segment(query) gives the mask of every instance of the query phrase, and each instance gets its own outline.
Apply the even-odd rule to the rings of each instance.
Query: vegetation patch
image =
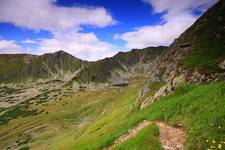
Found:
[[[124,101],[117,105],[117,107],[110,113],[106,113],[107,115],[103,116],[94,123],[87,128],[81,136],[77,139],[73,148],[78,149],[83,149],[87,148],[96,149],[107,147],[113,143],[116,139],[125,134],[132,128],[136,125],[143,120],[160,120],[165,121],[174,126],[179,126],[181,123],[186,130],[186,142],[185,147],[188,149],[206,149],[213,145],[214,146],[218,146],[219,143],[224,142],[225,137],[223,133],[224,133],[225,129],[224,125],[225,123],[224,109],[225,103],[225,95],[223,91],[225,87],[224,81],[223,83],[218,83],[203,85],[193,86],[189,85],[185,85],[176,89],[174,93],[173,93],[168,96],[163,97],[159,100],[153,104],[141,111],[130,112],[129,109],[132,104],[131,100],[129,103],[128,97],[121,97]],[[108,121],[106,125],[99,129],[99,123]],[[206,140],[215,141],[208,144]],[[91,134],[90,131],[93,131],[98,128],[98,130]],[[129,105],[125,105],[126,102]],[[225,144],[222,145],[224,148]]]
[[[127,141],[116,147],[115,150],[125,150],[123,149],[132,150],[136,150],[134,149],[143,150],[162,150],[160,143],[158,139],[159,133],[159,127],[157,125],[151,124],[143,129],[134,137],[133,137]]]
[[[29,107],[27,105],[23,106],[22,106],[19,105],[15,106],[11,108],[3,114],[0,117],[0,125],[8,123],[10,120],[15,119],[19,117],[24,117],[36,115],[38,114],[37,110],[29,110]]]
[[[196,38],[194,41],[194,47],[185,57],[181,63],[182,64],[187,67],[191,69],[196,69],[201,72],[210,74],[211,73],[219,72],[222,71],[218,66],[218,64],[224,60],[225,56],[225,32],[224,28],[225,24],[225,13],[224,9],[219,8],[224,4],[219,4],[215,6],[217,8],[212,9],[199,20],[189,29],[188,28],[188,33],[190,34],[194,33],[195,34],[189,37],[194,38],[192,37],[196,36]],[[223,3],[222,1],[219,3]]]
[[[29,127],[40,126],[40,124],[49,124],[49,127],[42,131],[44,133],[50,130],[54,133],[56,128],[58,132],[56,136],[47,136],[43,139],[42,144],[38,143],[42,137],[37,138],[32,144],[37,145],[38,149],[48,148],[53,150],[66,149],[77,149],[75,150],[91,149],[96,150],[110,146],[116,140],[144,120],[154,121],[155,120],[161,120],[167,122],[172,126],[178,126],[182,125],[186,132],[186,141],[185,145],[186,149],[206,149],[212,147],[220,147],[224,148],[225,144],[220,142],[224,142],[225,122],[224,118],[225,94],[225,82],[201,85],[184,85],[178,88],[171,94],[162,98],[151,105],[140,111],[132,111],[132,106],[136,101],[137,96],[140,90],[146,82],[144,79],[137,79],[130,83],[126,88],[108,88],[103,90],[79,92],[69,97],[57,102],[50,102],[45,105],[36,106],[41,110],[43,109],[48,111],[48,113],[35,116],[35,121],[25,117],[21,119],[15,119],[9,122],[6,129],[3,124],[1,132],[2,136],[6,134],[5,130],[11,133],[16,133],[19,126],[23,127],[23,130],[27,131]],[[143,147],[150,138],[153,143],[149,143],[148,148],[155,149],[155,144],[160,147],[157,141],[154,127],[148,127],[152,129],[147,129],[125,143],[123,143],[127,146],[135,148],[135,143],[144,142]],[[156,89],[162,85],[161,83],[152,83],[151,88]],[[144,132],[150,132],[149,136],[145,135]],[[43,141],[51,141],[50,145]],[[5,139],[1,139],[3,144]]]

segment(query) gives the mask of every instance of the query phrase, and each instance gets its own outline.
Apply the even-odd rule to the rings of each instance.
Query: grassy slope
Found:
[[[187,85],[179,88],[172,94],[166,97],[160,98],[162,99],[140,112],[128,112],[126,111],[118,113],[115,117],[113,112],[110,116],[105,116],[89,127],[89,129],[94,129],[99,128],[99,126],[107,122],[109,123],[101,128],[97,130],[94,136],[87,132],[85,132],[82,136],[76,143],[73,148],[76,149],[83,149],[92,147],[94,149],[108,145],[118,137],[123,134],[127,132],[129,128],[130,128],[139,122],[144,119],[155,120],[163,120],[175,125],[179,123],[183,124],[185,128],[187,133],[186,140],[186,149],[194,149],[199,148],[205,149],[211,146],[218,146],[219,143],[224,142],[225,137],[224,132],[225,116],[224,112],[225,108],[225,86],[224,82],[222,83],[214,84],[210,85],[192,86]],[[206,142],[208,139],[210,142]],[[215,141],[215,143],[211,142]]]
[[[74,80],[81,82],[106,82],[110,76],[112,71],[115,69],[119,69],[124,70],[123,66],[131,66],[137,64],[141,58],[143,58],[143,62],[147,62],[160,54],[164,50],[168,47],[151,47],[139,50],[133,50],[129,52],[121,52],[114,56],[115,57],[108,58],[94,62],[89,62],[78,59],[67,53],[62,51],[59,51],[54,53],[50,53],[39,56],[23,54],[4,54],[0,55],[0,83],[17,82],[25,81],[28,79],[34,79],[47,78],[52,77],[52,74],[57,75],[64,75],[62,73],[73,72],[85,66]]]
[[[20,54],[16,55],[18,54],[13,55],[3,54],[4,55],[0,55],[0,82],[7,81],[5,82],[14,80],[15,76],[18,80],[20,80],[24,77],[22,76],[27,76],[27,74],[22,74],[24,73],[20,70],[25,70],[26,66],[25,62],[23,61],[25,57],[29,57],[29,56],[33,58],[34,56]]]
[[[59,71],[62,71],[64,73],[69,72],[73,72],[78,69],[81,68],[82,64],[85,64],[86,62],[76,58],[69,54],[62,51],[58,51],[58,52],[46,54],[40,56],[24,54],[1,54],[0,57],[0,83],[17,82],[25,81],[29,79],[31,79],[48,78],[52,76],[49,70],[54,74],[59,74]]]
[[[153,124],[151,125],[150,125],[141,130],[135,137],[133,137],[127,141],[119,145],[114,149],[116,150],[125,150],[123,149],[130,150],[162,150],[160,143],[158,140],[159,131],[159,127]]]
[[[43,105],[34,106],[35,110],[37,107],[41,110],[48,110],[48,114],[40,114],[34,117],[29,117],[13,120],[6,126],[0,126],[0,148],[16,137],[26,131],[36,128],[34,134],[38,137],[32,140],[32,144],[28,144],[34,149],[74,149],[78,150],[89,149],[98,149],[109,145],[120,136],[127,133],[129,129],[135,126],[144,119],[149,120],[163,120],[168,122],[172,125],[182,123],[186,131],[186,149],[194,149],[198,148],[205,149],[211,146],[216,146],[225,139],[224,132],[225,116],[224,112],[225,108],[225,82],[206,85],[193,86],[185,85],[179,88],[173,93],[168,96],[160,98],[160,100],[141,111],[137,111],[134,107],[136,100],[137,93],[142,85],[145,81],[142,79],[134,82],[126,88],[118,89],[106,89],[93,92],[82,92],[58,102],[53,102]],[[135,148],[139,142],[145,142],[139,139],[154,139],[155,134],[149,137],[144,134],[146,132],[141,132],[134,138],[120,146]],[[42,125],[46,125],[46,128],[37,128]],[[153,145],[157,144],[157,140],[153,140]],[[151,143],[149,143],[149,147],[151,148]]]
[[[225,116],[224,112],[225,108],[225,82],[222,83],[213,84],[209,85],[193,86],[187,85],[179,88],[172,94],[168,96],[162,98],[157,102],[140,113],[139,116],[147,119],[154,120],[164,120],[174,125],[181,123],[184,125],[187,134],[186,139],[186,149],[195,149],[201,146],[201,149],[205,149],[210,146],[214,146],[222,141],[224,142],[225,137],[224,133],[225,129],[224,125],[225,123]],[[207,143],[206,140],[213,140],[216,142],[215,144],[211,142]]]
[[[71,139],[68,141],[74,142],[75,139],[79,137],[82,132],[86,129],[87,125],[101,117],[105,115],[103,112],[107,110],[106,116],[107,115],[118,108],[122,105],[126,104],[126,109],[123,110],[126,111],[129,109],[130,105],[125,103],[132,103],[135,99],[136,93],[141,86],[143,82],[139,80],[134,83],[130,87],[121,89],[112,89],[110,88],[102,90],[98,90],[93,92],[81,92],[73,95],[58,102],[49,102],[49,103],[32,106],[33,110],[39,109],[40,111],[43,110],[47,111],[49,113],[42,113],[35,116],[31,116],[22,118],[18,118],[10,121],[7,125],[1,125],[0,136],[0,149],[7,145],[10,145],[11,141],[16,141],[18,136],[24,135],[24,132],[32,133],[37,136],[31,140],[32,144],[28,146],[37,149],[46,149],[46,147],[54,148],[58,142],[64,146],[64,140]]]
[[[200,18],[193,26],[186,31],[186,37],[183,38],[187,38],[189,37],[188,41],[192,41],[193,37],[197,37],[194,41],[194,47],[188,55],[184,58],[183,63],[186,67],[193,69],[197,68],[200,72],[209,73],[214,73],[220,71],[221,71],[218,66],[218,64],[224,60],[225,56],[225,28],[224,30],[225,24],[225,1],[221,0],[221,1]]]
[[[155,57],[160,55],[163,51],[167,49],[167,47],[160,46],[158,47],[150,47],[142,49],[134,49],[128,52],[120,52],[114,56],[109,58],[107,58],[94,62],[90,62],[79,74],[74,80],[85,83],[88,82],[105,82],[110,78],[111,74],[112,71],[118,69],[118,70],[127,71],[125,70],[124,70],[124,66],[129,67],[138,64],[140,60],[144,63],[145,63],[154,59]]]

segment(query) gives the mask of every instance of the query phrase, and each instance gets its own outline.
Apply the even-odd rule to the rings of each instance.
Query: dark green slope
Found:
[[[159,55],[168,47],[150,47],[143,49],[135,49],[129,52],[120,52],[114,56],[110,58],[106,58],[98,61],[92,62],[84,61],[73,56],[63,51],[59,51],[55,53],[51,53],[42,55],[41,56],[24,54],[4,54],[0,55],[0,82],[3,83],[16,82],[25,81],[29,79],[41,79],[46,78],[55,79],[59,78],[68,73],[74,73],[76,70],[81,69],[78,75],[73,78],[76,81],[85,83],[90,82],[107,82],[111,76],[111,72],[116,69],[126,72],[129,72],[129,70],[125,70],[139,63],[147,63],[155,58]]]
[[[195,23],[195,24],[184,33],[179,40],[180,43],[185,43],[193,44],[193,48],[192,49],[185,57],[182,62],[182,64],[186,67],[190,69],[196,69],[201,72],[204,73],[212,73],[224,71],[218,67],[218,64],[224,60],[225,60],[225,2],[224,0],[220,0],[217,4],[210,9],[201,17]]]
[[[24,54],[17,54],[13,55],[9,54],[4,54],[0,55],[0,82],[4,83],[5,82],[15,82],[24,81],[29,79],[50,78],[54,78],[68,72],[73,72],[78,69],[81,68],[82,64],[87,63],[77,58],[76,58],[69,54],[62,51],[57,51],[59,52],[46,54],[40,56]]]
[[[79,74],[73,79],[80,82],[107,82],[109,78],[110,80],[111,75],[111,72],[115,70],[120,70],[126,72],[130,72],[127,69],[139,63],[146,64],[152,61],[158,56],[165,50],[169,47],[165,47],[161,46],[159,47],[150,47],[142,49],[134,49],[129,52],[120,52],[114,56],[110,58],[106,58],[95,62],[91,62],[81,70]]]

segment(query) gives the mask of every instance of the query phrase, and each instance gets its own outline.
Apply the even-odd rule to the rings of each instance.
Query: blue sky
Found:
[[[112,0],[27,0],[0,0],[0,53],[22,53],[41,54],[63,50],[77,57],[87,60],[96,60],[112,56],[119,51],[127,51],[133,48],[142,48],[150,46],[170,45],[174,39],[178,37],[183,31],[193,24],[200,15],[218,1],[216,0],[140,0],[122,0],[120,1]]]

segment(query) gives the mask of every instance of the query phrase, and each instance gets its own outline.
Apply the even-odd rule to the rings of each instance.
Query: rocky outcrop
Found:
[[[173,78],[173,76],[170,80],[170,81],[167,82],[166,85],[162,86],[154,95],[155,96],[149,97],[145,100],[142,103],[140,108],[142,109],[143,108],[153,103],[157,100],[162,96],[165,96],[170,93],[177,87],[185,83],[186,81],[186,76],[184,74],[180,74],[182,75],[177,76]]]
[[[218,66],[222,69],[225,70],[225,60],[220,63],[219,64]]]

